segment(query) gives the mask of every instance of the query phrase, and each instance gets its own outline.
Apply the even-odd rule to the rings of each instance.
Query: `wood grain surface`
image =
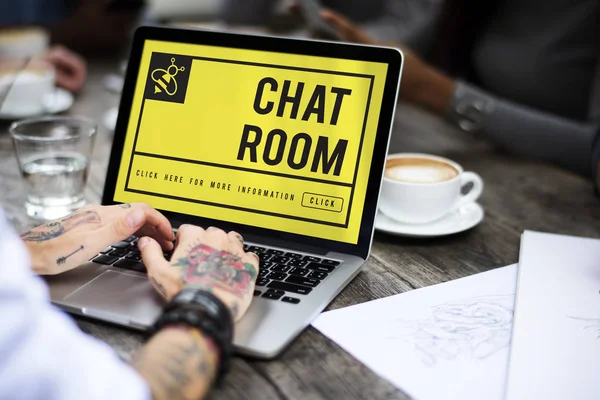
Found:
[[[504,153],[482,140],[454,129],[443,121],[423,111],[401,104],[397,110],[390,152],[425,152],[449,157],[460,163],[465,169],[479,173],[485,181],[485,189],[480,201],[485,210],[485,218],[480,225],[466,232],[443,238],[427,239],[410,239],[376,233],[371,256],[360,274],[333,302],[329,308],[335,309],[462,277],[517,262],[520,234],[526,229],[593,237],[600,237],[600,201],[593,193],[591,182],[581,177],[545,164],[525,160]],[[235,358],[231,371],[222,384],[211,393],[211,399],[403,399],[407,397],[310,327],[276,360],[268,362]],[[23,207],[24,195],[7,123],[0,124],[0,204],[18,231],[32,225],[25,215]],[[117,71],[116,64],[92,64],[89,83],[79,95],[70,113],[92,117],[100,122],[105,112],[118,104],[119,96],[103,88],[104,75]],[[110,344],[126,360],[142,343],[139,335],[126,330],[100,323],[79,319],[78,323],[82,330]],[[101,126],[97,138],[86,195],[89,202],[100,202],[113,133]]]

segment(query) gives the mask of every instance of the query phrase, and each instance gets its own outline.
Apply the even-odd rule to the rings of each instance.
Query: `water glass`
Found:
[[[25,207],[28,216],[38,220],[50,220],[60,218],[85,204],[84,191],[87,180],[90,160],[97,130],[97,126],[93,121],[79,117],[41,117],[15,122],[10,127],[10,133],[13,140],[16,155],[26,191]]]

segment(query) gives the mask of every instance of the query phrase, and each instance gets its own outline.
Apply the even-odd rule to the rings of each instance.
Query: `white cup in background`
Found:
[[[42,28],[34,27],[19,28],[5,29],[0,32],[0,60],[19,60],[36,57],[45,52],[48,48],[50,40],[48,32]]]
[[[16,115],[37,115],[46,112],[46,105],[50,96],[55,93],[55,70],[50,64],[38,60],[30,61],[26,67],[24,67],[23,61],[5,62],[0,62],[0,99],[6,95],[0,111],[1,114]]]
[[[425,224],[439,219],[465,205],[476,201],[483,191],[483,182],[480,176],[472,172],[465,172],[460,165],[446,158],[431,155],[416,153],[402,153],[390,155],[387,158],[379,204],[380,211],[388,217],[399,222],[417,224]],[[466,195],[461,193],[462,187],[470,183],[474,185]]]

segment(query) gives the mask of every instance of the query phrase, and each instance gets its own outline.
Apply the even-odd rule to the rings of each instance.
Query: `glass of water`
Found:
[[[60,218],[85,204],[84,189],[87,181],[89,165],[98,125],[87,119],[78,117],[42,117],[15,122],[11,125],[10,130],[27,195],[25,205],[27,215],[38,220],[50,220]]]

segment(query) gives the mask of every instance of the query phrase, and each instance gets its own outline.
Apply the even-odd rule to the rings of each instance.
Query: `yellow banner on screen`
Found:
[[[160,209],[349,243],[357,243],[387,69],[385,64],[328,58],[153,41],[147,41],[144,46],[114,199],[120,202],[145,201]]]

